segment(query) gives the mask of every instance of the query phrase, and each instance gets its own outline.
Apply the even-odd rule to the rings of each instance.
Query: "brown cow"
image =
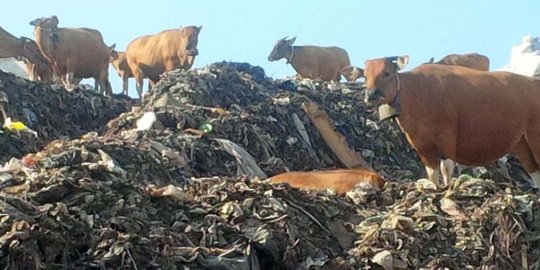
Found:
[[[149,35],[138,37],[129,43],[125,52],[128,65],[136,81],[136,86],[139,97],[142,98],[143,88],[143,78],[148,78],[155,83],[159,80],[160,74],[169,71],[180,68],[186,70],[191,68],[198,53],[197,47],[198,43],[198,35],[203,27],[189,26],[176,29],[165,30],[154,35]]]
[[[111,57],[110,62],[115,70],[116,70],[119,76],[122,80],[122,92],[124,95],[128,95],[128,79],[134,76],[129,68],[126,57],[125,52],[115,51],[113,50],[111,53]]]
[[[86,28],[58,28],[58,19],[55,15],[49,18],[39,18],[29,23],[35,27],[35,37],[40,50],[48,61],[52,66],[54,71],[61,79],[64,85],[68,90],[73,88],[74,78],[94,78],[96,85],[95,89],[112,96],[112,90],[108,78],[108,69],[110,54],[115,45],[107,47],[104,42],[101,33],[97,30]]]
[[[451,54],[444,57],[440,60],[434,63],[432,58],[429,63],[449,65],[454,65],[466,67],[473,69],[484,71],[489,71],[490,59],[486,56],[481,54],[475,53],[470,53],[466,54]]]
[[[0,28],[0,58],[23,57],[30,60],[34,62],[38,62],[40,60],[36,57],[39,53],[39,48],[33,43],[31,39],[24,37],[18,38],[14,36],[1,27]]]
[[[540,186],[540,173],[539,169],[540,153],[540,122],[537,117],[540,113],[540,80],[506,72],[485,72],[457,66],[430,64],[421,65],[409,72],[397,73],[408,61],[408,57],[393,57],[366,61],[364,72],[366,83],[366,99],[391,105],[398,112],[397,121],[412,146],[418,153],[425,167],[430,180],[438,184],[438,167],[440,159],[450,159],[465,165],[479,166],[496,160],[507,153],[515,154],[531,176],[536,186]],[[443,180],[448,183],[448,176]]]
[[[345,193],[353,188],[360,183],[368,183],[375,187],[380,188],[384,186],[385,182],[378,174],[372,171],[364,169],[340,169],[338,170],[306,172],[288,172],[273,176],[269,180],[273,183],[287,183],[291,186],[296,188],[314,190],[334,189],[339,194]]]
[[[490,61],[488,57],[484,55],[476,53],[470,53],[466,54],[450,54],[444,57],[435,63],[433,58],[430,59],[429,63],[448,65],[452,65],[461,66],[482,71],[489,71],[489,67]],[[440,168],[444,179],[449,179],[452,177],[454,169],[456,166],[455,162],[449,159],[441,160]]]
[[[32,40],[28,38],[24,37],[18,38],[14,36],[1,27],[0,28],[0,58],[11,58],[9,57],[21,58],[25,63],[29,62],[40,67],[46,66],[47,62],[42,55],[36,43]],[[32,73],[29,73],[30,77],[32,77]]]
[[[319,79],[325,81],[332,81],[339,82],[341,77],[340,70],[345,67],[350,66],[349,56],[344,49],[334,46],[330,47],[308,46],[293,46],[296,37],[287,40],[285,36],[285,38],[278,40],[268,58],[269,61],[276,61],[285,58],[288,64],[291,64],[297,73],[298,78]]]
[[[54,81],[54,74],[52,66],[48,62],[39,49],[36,43],[32,40],[33,45],[37,50],[37,55],[38,61],[34,62],[28,59],[22,58],[25,65],[26,72],[29,74],[30,80],[35,81],[40,81],[51,85]]]
[[[118,51],[112,50],[110,62],[114,69],[116,70],[119,77],[122,78],[122,92],[124,95],[128,95],[128,79],[134,77],[128,65],[126,57],[125,52]],[[148,88],[150,91],[154,84],[154,82],[148,79]]]

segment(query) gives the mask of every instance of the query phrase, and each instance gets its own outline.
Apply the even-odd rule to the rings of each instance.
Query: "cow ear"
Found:
[[[407,55],[402,55],[404,56],[399,56],[396,63],[398,70],[401,70],[408,64],[409,60],[409,56]]]
[[[116,44],[114,43],[109,47],[109,51],[112,53],[114,51]]]
[[[434,57],[431,57],[427,63],[432,64],[430,63],[434,63]]]
[[[54,15],[51,17],[52,23],[55,27],[56,26],[58,25],[59,21],[58,17],[55,15]]]
[[[198,31],[200,32],[203,26],[202,25],[198,27]]]
[[[296,38],[296,36],[292,38],[288,40],[287,41],[290,46],[291,45],[295,42]]]

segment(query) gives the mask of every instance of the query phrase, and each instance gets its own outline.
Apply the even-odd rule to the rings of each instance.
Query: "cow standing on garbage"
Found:
[[[330,47],[308,46],[293,46],[296,37],[289,39],[285,38],[278,40],[268,58],[269,61],[276,61],[285,58],[289,64],[291,64],[297,73],[297,76],[301,79],[305,78],[339,82],[341,77],[340,70],[345,67],[350,66],[350,62],[348,54],[344,49],[334,46]]]
[[[366,100],[387,104],[396,109],[398,123],[406,135],[408,141],[418,153],[425,167],[430,180],[438,185],[439,171],[438,167],[440,159],[450,159],[465,165],[479,166],[496,160],[507,153],[515,154],[532,178],[536,186],[540,186],[540,122],[537,117],[540,113],[540,80],[506,72],[484,72],[458,66],[423,64],[409,72],[397,73],[408,61],[408,57],[398,57],[368,60],[364,72],[366,83]],[[443,172],[444,183],[449,183],[449,174]]]
[[[129,43],[125,52],[128,65],[135,79],[137,91],[140,99],[142,98],[143,90],[143,78],[148,78],[155,83],[159,80],[159,76],[165,72],[180,68],[186,70],[191,68],[198,53],[197,44],[198,46],[198,36],[203,26],[189,26],[176,29],[165,30],[154,35],[148,35],[139,37]]]
[[[111,51],[114,49],[114,45],[107,47],[104,42],[101,33],[97,30],[86,28],[58,28],[59,19],[55,16],[47,18],[40,18],[30,22],[35,28],[34,34],[40,50],[52,66],[54,71],[61,79],[65,87],[69,90],[73,89],[75,78],[95,78],[95,89],[112,96],[112,91],[108,76],[108,70]]]

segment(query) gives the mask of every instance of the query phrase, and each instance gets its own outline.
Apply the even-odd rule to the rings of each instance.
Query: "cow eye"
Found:
[[[384,72],[383,75],[383,77],[387,77],[390,76],[390,72]]]

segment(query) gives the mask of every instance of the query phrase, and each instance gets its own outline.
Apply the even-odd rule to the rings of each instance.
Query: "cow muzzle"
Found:
[[[197,56],[198,54],[198,49],[189,49],[191,50],[187,50],[187,55],[190,56]]]
[[[377,105],[380,101],[382,98],[382,91],[378,88],[374,88],[376,89],[366,89],[364,95],[364,101],[366,104],[370,104]]]

